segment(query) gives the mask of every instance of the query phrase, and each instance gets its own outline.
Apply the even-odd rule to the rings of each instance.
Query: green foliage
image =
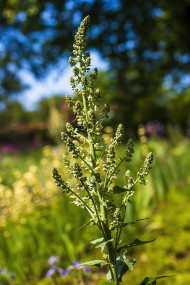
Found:
[[[135,0],[121,1],[114,1],[112,7],[104,0],[84,1],[56,0],[52,3],[46,0],[40,1],[18,1],[9,0],[0,2],[0,23],[2,31],[1,43],[2,47],[1,58],[1,97],[20,92],[22,88],[18,70],[30,65],[30,70],[39,77],[45,75],[49,69],[47,67],[55,63],[67,53],[71,46],[73,30],[73,26],[77,26],[82,18],[88,13],[91,15],[93,23],[89,38],[90,45],[97,50],[107,59],[111,66],[109,74],[101,76],[103,97],[108,101],[121,104],[117,114],[123,121],[134,126],[140,123],[144,123],[148,120],[158,119],[180,123],[183,128],[187,114],[184,109],[188,108],[188,104],[184,104],[180,93],[175,100],[165,99],[175,93],[175,85],[183,88],[180,82],[184,74],[189,74],[189,4],[187,0],[177,0],[153,1],[149,0],[139,1]],[[168,74],[172,78],[171,88],[163,88],[163,82]],[[45,36],[50,32],[52,36]],[[175,101],[181,105],[175,105]],[[170,102],[172,106],[167,106]],[[46,19],[45,15],[49,15]]]
[[[24,284],[30,285],[35,284],[52,285],[52,279],[44,279],[47,268],[47,261],[50,255],[57,255],[61,257],[63,269],[72,263],[72,259],[89,260],[89,247],[88,242],[96,238],[95,227],[84,226],[86,219],[86,213],[78,207],[74,207],[66,197],[62,198],[62,193],[58,193],[49,173],[52,164],[56,165],[58,169],[62,169],[60,158],[65,149],[63,146],[49,147],[26,152],[1,156],[0,179],[0,193],[4,192],[6,196],[1,196],[1,216],[0,225],[1,229],[0,240],[0,268],[6,268],[10,272],[14,272],[16,276],[16,282],[20,285],[24,277]],[[189,205],[190,201],[189,192],[189,168],[190,158],[188,141],[178,141],[178,145],[172,148],[171,144],[167,141],[158,141],[154,139],[147,143],[155,154],[156,167],[159,173],[163,172],[165,176],[155,175],[155,166],[149,175],[149,182],[146,187],[146,191],[140,195],[143,188],[137,190],[130,205],[133,216],[127,218],[128,226],[124,230],[123,240],[132,241],[138,236],[139,240],[147,241],[157,236],[157,240],[145,246],[130,247],[128,251],[130,258],[134,256],[137,261],[134,272],[129,270],[123,277],[123,283],[134,284],[140,284],[146,271],[146,276],[163,275],[176,275],[176,277],[157,280],[163,285],[180,285],[189,284],[190,280],[189,268],[190,260],[189,250],[190,246],[189,237],[189,222],[190,218]],[[91,267],[94,274],[89,277],[91,283],[102,284],[104,268]],[[136,144],[133,167],[135,169],[139,167],[139,160],[141,156],[141,144]],[[79,284],[71,277],[60,279],[58,285]],[[33,195],[36,191],[41,197],[40,201],[28,200],[29,192]],[[148,220],[140,221],[133,226],[133,217],[149,217]],[[98,260],[100,251],[91,250],[92,259]],[[149,195],[148,212],[146,208],[141,209],[146,199],[146,195]],[[9,209],[9,217],[14,217],[11,223],[3,209]],[[10,194],[10,190],[16,193],[15,200]],[[154,188],[150,188],[151,179],[154,179]],[[48,194],[49,199],[44,201],[44,193]],[[21,209],[21,216],[16,215],[19,208]],[[17,188],[22,191],[20,197],[17,192]],[[121,146],[121,153],[124,152],[125,146]],[[25,214],[31,208],[31,215]],[[22,279],[18,273],[21,267]],[[161,182],[167,178],[167,184]],[[158,197],[157,189],[161,189]],[[120,174],[125,176],[125,170]],[[38,173],[34,172],[34,165]],[[29,275],[33,280],[28,280]],[[172,245],[175,239],[175,246]]]
[[[80,266],[94,266],[101,267],[107,265],[108,263],[103,260],[93,260],[91,261],[82,263]]]
[[[117,252],[119,252],[126,249],[131,247],[138,246],[148,243],[152,242],[155,240],[145,241],[140,241],[139,239],[135,239],[134,241],[129,244],[123,246],[117,249]]]
[[[0,113],[0,127],[2,128],[7,126],[11,124],[16,124],[24,122],[27,123],[27,122],[31,122],[32,116],[32,114],[31,113],[26,111],[20,103],[16,101],[11,101],[6,103],[4,108]]]
[[[159,279],[165,278],[168,277],[172,277],[170,276],[162,276],[158,277],[146,277],[140,285],[156,285],[156,281]]]
[[[102,285],[115,285],[115,283],[111,281],[106,282],[100,284]]]
[[[17,155],[4,156],[1,162],[0,175],[0,180],[1,218],[0,225],[1,229],[0,238],[0,268],[5,268],[14,273],[16,278],[16,284],[28,284],[31,277],[35,279],[37,284],[40,276],[44,277],[47,270],[47,261],[50,256],[55,254],[61,257],[63,261],[62,265],[64,269],[74,260],[85,251],[85,244],[76,244],[79,237],[76,230],[79,224],[83,224],[85,219],[83,213],[78,209],[70,208],[70,204],[67,199],[61,199],[53,182],[48,177],[48,173],[52,163],[61,164],[50,147],[46,147],[42,150],[33,152],[29,155],[24,153]],[[88,234],[84,228],[80,233],[87,237],[92,234],[91,229]],[[57,147],[56,153],[61,153]]]

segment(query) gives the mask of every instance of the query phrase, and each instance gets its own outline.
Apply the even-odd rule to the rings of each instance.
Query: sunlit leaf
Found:
[[[79,265],[79,267],[84,266],[92,266],[101,267],[107,265],[108,263],[102,260],[91,260],[93,261],[85,262]]]
[[[136,260],[135,259],[127,260],[129,259],[124,259],[123,262],[128,266],[129,270],[133,271],[134,267],[134,265],[136,262]]]
[[[121,247],[117,249],[117,252],[119,252],[123,250],[134,246],[138,246],[148,243],[153,242],[155,239],[148,241],[140,241],[139,239],[135,239],[134,241]]]
[[[112,281],[112,278],[111,271],[109,270],[106,276],[106,277],[108,281]]]
[[[99,243],[103,241],[105,239],[103,238],[99,238],[97,239],[92,241],[89,243],[94,244]]]
[[[101,252],[103,252],[104,248],[105,248],[106,244],[111,242],[115,239],[111,239],[102,243],[95,247],[98,248],[100,247],[101,248]]]
[[[111,281],[106,282],[99,284],[101,285],[116,285],[115,282]]]

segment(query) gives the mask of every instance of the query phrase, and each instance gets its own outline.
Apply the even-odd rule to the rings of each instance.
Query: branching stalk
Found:
[[[102,112],[99,103],[101,96],[100,90],[95,87],[94,82],[97,78],[98,72],[96,68],[90,73],[90,53],[86,51],[86,37],[89,26],[89,15],[82,22],[75,37],[75,41],[73,53],[74,57],[70,57],[69,62],[73,70],[73,77],[71,77],[71,86],[77,96],[73,98],[67,94],[66,98],[67,102],[71,106],[76,117],[77,124],[81,125],[83,131],[82,135],[76,127],[68,123],[66,129],[68,130],[62,134],[62,139],[70,153],[70,158],[65,158],[65,165],[78,181],[76,187],[69,187],[55,168],[53,170],[53,177],[57,185],[63,189],[75,202],[89,213],[92,218],[93,224],[97,226],[102,236],[103,242],[98,246],[106,253],[103,257],[103,265],[108,264],[109,270],[107,279],[116,285],[120,285],[123,276],[128,269],[133,269],[134,265],[128,260],[124,253],[117,256],[119,246],[129,199],[134,195],[134,187],[137,182],[144,184],[147,182],[145,178],[151,168],[152,160],[152,154],[148,155],[138,173],[135,181],[128,171],[126,175],[126,183],[123,189],[119,187],[119,192],[123,193],[122,201],[115,200],[114,195],[118,193],[114,189],[119,186],[113,184],[113,179],[117,177],[117,170],[125,161],[130,162],[134,151],[132,140],[128,141],[126,155],[117,163],[115,148],[121,141],[124,127],[120,124],[117,129],[115,136],[110,145],[106,148],[102,140],[104,120],[108,117],[109,108],[106,104]],[[97,152],[101,149],[105,149],[105,151],[100,157]],[[88,149],[82,147],[82,142],[80,145],[80,138]],[[85,176],[82,171],[82,167],[85,167]],[[94,261],[94,265],[101,266],[102,263],[98,264]],[[86,197],[90,197],[88,201],[84,200]],[[93,210],[89,207],[93,206]]]

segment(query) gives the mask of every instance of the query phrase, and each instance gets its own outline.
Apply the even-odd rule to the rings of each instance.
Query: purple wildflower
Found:
[[[85,266],[82,268],[87,272],[85,273],[90,274],[91,272],[90,268]]]
[[[63,276],[67,276],[69,274],[69,270],[65,269],[63,273]]]
[[[64,270],[61,268],[55,268],[55,269],[59,274],[63,276],[67,276],[69,272],[68,270]]]
[[[73,261],[73,265],[72,265],[67,268],[67,270],[71,270],[74,269],[78,270],[82,269],[86,271],[86,273],[90,274],[90,268],[85,266],[81,266],[81,262],[80,261],[76,262],[78,261]]]
[[[13,272],[10,272],[10,278],[13,279],[14,279],[15,275]]]
[[[46,275],[46,279],[47,278],[53,277],[51,276],[54,275],[55,271],[56,273],[55,268],[51,268],[51,269],[47,271]]]
[[[48,261],[48,265],[51,267],[56,263],[60,262],[60,258],[56,256],[51,256]]]
[[[70,273],[68,272],[73,269],[78,270],[82,269],[87,272],[86,273],[90,274],[90,270],[89,267],[83,266],[81,266],[81,262],[79,261],[73,261],[72,265],[66,268],[65,270],[59,267],[56,267],[55,264],[56,263],[60,262],[60,258],[55,256],[51,256],[48,261],[48,266],[49,264],[50,268],[47,272],[46,274],[46,278],[50,278],[56,273],[58,273],[62,276],[66,276]]]
[[[73,268],[80,266],[81,262],[79,261],[80,262],[74,261],[73,262]]]
[[[67,276],[69,272],[68,270],[63,270],[62,268],[56,267],[52,267],[46,274],[46,278],[50,278],[51,277],[57,272],[58,273],[62,276]]]
[[[150,121],[146,123],[145,128],[146,134],[157,134],[157,135],[161,134],[161,135],[166,133],[166,131],[165,127],[162,123],[157,121],[153,121],[153,122]]]

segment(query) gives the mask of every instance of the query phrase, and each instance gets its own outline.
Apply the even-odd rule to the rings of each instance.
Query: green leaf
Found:
[[[149,219],[150,218],[145,218],[141,219],[137,219],[133,221],[122,224],[121,227],[124,227],[129,225],[134,224],[137,222],[142,221]]]
[[[148,241],[140,241],[139,239],[135,239],[134,241],[117,249],[117,252],[119,252],[123,250],[134,246],[138,246],[148,243],[153,242],[155,239]]]
[[[107,243],[111,242],[115,239],[111,239],[109,240],[104,242],[95,247],[96,248],[97,248],[101,247],[101,251],[102,253]]]
[[[136,262],[136,260],[135,259],[127,260],[129,259],[124,259],[123,262],[128,266],[129,270],[133,271],[134,267],[134,265]]]
[[[108,205],[106,201],[102,201],[100,204],[105,207],[109,206]]]
[[[94,176],[90,176],[90,178],[89,178],[91,183],[95,183],[96,182],[96,178]]]
[[[93,261],[85,262],[83,263],[78,266],[78,267],[85,266],[92,266],[101,267],[107,265],[108,263],[102,260],[91,260]]]
[[[90,242],[92,244],[94,244],[102,242],[104,240],[103,236],[102,238],[97,239]]]
[[[123,262],[119,265],[118,270],[118,278],[120,282],[122,282],[122,278],[124,274],[128,271],[129,267],[124,263]]]
[[[143,282],[139,284],[141,285],[156,285],[156,280],[163,278],[171,277],[175,276],[173,275],[171,276],[166,276],[152,277],[146,277],[143,281]]]
[[[115,185],[113,188],[113,192],[111,193],[116,194],[122,193],[128,191],[126,189],[122,188],[119,186]]]
[[[134,269],[134,265],[136,262],[136,260],[134,259],[128,260],[124,254],[123,254],[118,258],[117,259],[116,266],[118,274],[119,281],[122,282],[122,278],[125,273],[129,270],[133,270]]]
[[[82,229],[84,227],[90,224],[91,222],[92,221],[88,222],[81,226],[80,228],[76,229],[76,231],[78,231]]]
[[[117,273],[119,281],[122,282],[122,278],[125,273],[129,270],[133,270],[134,269],[134,265],[136,262],[136,260],[134,259],[128,260],[124,254],[122,254],[117,258],[116,262],[116,266],[115,266]],[[111,272],[109,271],[106,276],[108,281],[112,281],[112,279]]]
[[[112,281],[112,278],[111,271],[109,270],[106,276],[106,277],[108,281]]]
[[[115,285],[117,284],[113,281],[107,281],[109,282],[104,282],[99,285]]]
[[[150,218],[146,218],[142,219],[138,219],[130,222],[124,223],[118,226],[121,228],[122,228],[129,225],[135,224],[137,222],[149,219]],[[111,228],[112,231],[116,228],[118,227],[116,226]]]

